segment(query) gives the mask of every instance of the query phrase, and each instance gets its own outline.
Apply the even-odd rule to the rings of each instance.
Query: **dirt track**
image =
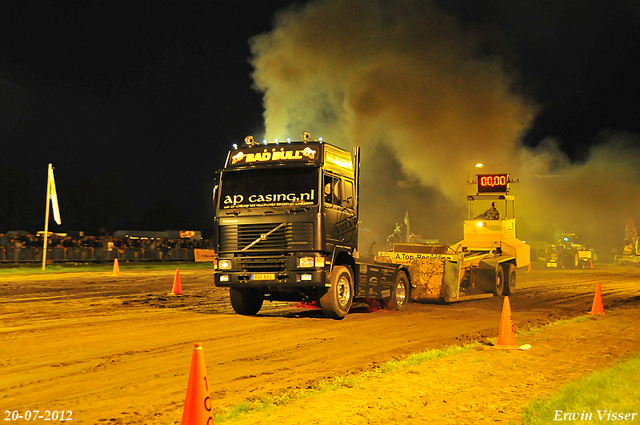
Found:
[[[266,304],[258,317],[245,317],[234,314],[229,306],[227,290],[212,287],[211,270],[181,271],[183,296],[169,296],[175,271],[127,272],[125,264],[119,277],[106,273],[88,273],[0,276],[0,404],[3,421],[7,410],[72,410],[73,423],[178,423],[182,411],[194,341],[203,344],[215,411],[242,400],[304,387],[322,378],[370,370],[383,362],[415,352],[497,336],[502,306],[502,297],[445,305],[412,303],[405,312],[372,311],[365,305],[357,305],[342,322],[324,318],[320,310],[300,307],[289,303]],[[624,309],[637,316],[640,305],[640,269],[597,265],[594,270],[538,270],[518,272],[518,292],[510,297],[515,331],[556,320],[582,315],[590,310],[597,282],[602,282],[605,309]],[[635,350],[640,352],[640,342],[637,334],[625,337]]]

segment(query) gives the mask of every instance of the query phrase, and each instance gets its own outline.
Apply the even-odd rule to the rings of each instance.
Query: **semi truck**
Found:
[[[236,146],[229,152],[224,168],[217,173],[214,191],[215,216],[214,220],[215,246],[219,260],[214,275],[216,287],[229,287],[231,305],[237,314],[256,315],[265,301],[295,301],[319,304],[326,316],[336,319],[345,318],[354,300],[367,299],[383,300],[393,309],[404,310],[408,301],[409,283],[407,268],[400,264],[380,263],[360,257],[358,250],[359,184],[359,149],[355,148],[353,153],[318,139],[313,139],[308,132],[303,132],[300,141],[279,141],[258,143],[249,135],[242,146]]]
[[[217,172],[213,199],[215,207],[214,227],[215,249],[219,257],[213,281],[217,287],[228,287],[231,305],[237,314],[254,315],[260,311],[265,300],[317,303],[327,317],[343,319],[355,301],[379,300],[391,309],[404,310],[410,300],[456,300],[464,291],[464,282],[469,280],[471,289],[488,291],[490,296],[507,294],[515,288],[515,267],[528,266],[528,246],[515,239],[515,219],[498,220],[490,225],[484,220],[479,222],[487,226],[483,236],[478,237],[479,231],[474,227],[470,227],[471,240],[461,242],[451,247],[429,244],[414,244],[408,249],[422,253],[416,261],[398,261],[388,255],[364,256],[358,250],[360,148],[350,152],[303,132],[301,139],[258,143],[249,135],[242,146],[235,145],[228,154],[224,168]],[[435,267],[436,262],[440,265],[440,285],[436,296],[433,286],[438,278],[433,278],[425,285],[426,269]],[[509,195],[495,192],[496,186],[489,196],[510,201]],[[502,289],[504,280],[503,269],[507,274],[508,289]],[[469,225],[465,220],[465,236],[467,226],[477,226],[478,221],[469,220]],[[436,257],[425,258],[425,250]],[[507,191],[508,182],[503,180],[502,185]],[[451,289],[440,290],[443,285]]]

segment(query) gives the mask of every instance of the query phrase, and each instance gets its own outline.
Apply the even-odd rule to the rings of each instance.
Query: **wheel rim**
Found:
[[[350,286],[349,279],[344,275],[339,278],[337,285],[337,301],[341,307],[347,306],[351,297],[350,294]]]
[[[501,274],[497,273],[496,276],[496,288],[498,293],[500,294],[503,292],[504,286],[504,276]]]
[[[400,280],[397,284],[395,290],[395,294],[396,302],[398,305],[402,305],[405,303],[406,297],[406,285],[404,280]]]

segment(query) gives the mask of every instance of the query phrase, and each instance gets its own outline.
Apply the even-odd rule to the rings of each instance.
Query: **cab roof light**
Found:
[[[244,141],[246,146],[251,147],[259,145],[259,143],[254,140],[253,136],[250,135],[246,137]]]
[[[317,140],[312,138],[309,133],[310,132],[302,132],[301,139],[302,141],[323,142],[323,137],[318,138]],[[252,147],[257,146],[261,143],[256,142],[252,136],[247,136],[245,139],[245,146]],[[278,138],[274,139],[274,142],[269,142],[266,138],[262,140],[262,144],[266,146],[271,143],[275,143],[277,145],[285,141]],[[286,140],[287,143],[291,143],[292,139],[289,137],[287,137]],[[233,149],[238,149],[237,144],[233,144]]]

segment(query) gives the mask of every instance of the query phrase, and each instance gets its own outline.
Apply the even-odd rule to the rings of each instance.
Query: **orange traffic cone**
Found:
[[[118,260],[118,258],[115,258],[114,260],[113,271],[113,275],[116,276],[120,275],[119,265]]]
[[[204,356],[201,343],[195,343],[191,363],[189,379],[184,407],[181,421],[181,425],[214,424],[212,409],[212,404],[209,387]]]
[[[505,296],[504,300],[497,344],[492,348],[511,349],[519,349],[517,344],[513,327],[510,304],[508,296]]]
[[[600,314],[605,315],[605,313],[603,307],[602,299],[601,284],[599,281],[598,284],[594,298],[591,311],[587,314]]]
[[[176,273],[174,279],[172,292],[168,295],[178,295],[182,294],[181,283],[179,273],[179,269],[176,269]]]
[[[532,270],[532,264],[530,261],[528,268],[528,272],[531,272]]]
[[[589,262],[590,260],[590,269],[593,269],[594,267],[593,262],[590,258]]]

